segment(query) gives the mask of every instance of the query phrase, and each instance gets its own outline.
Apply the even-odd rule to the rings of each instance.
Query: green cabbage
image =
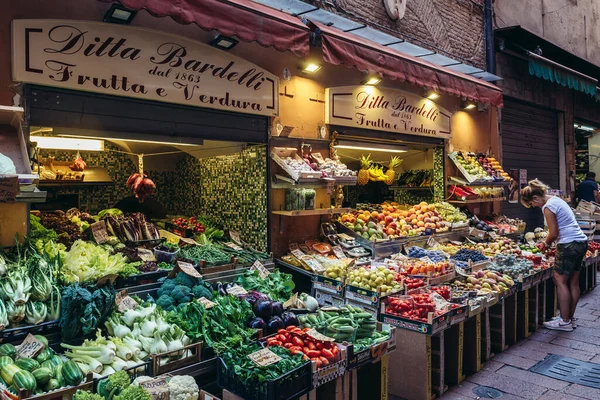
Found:
[[[66,254],[62,268],[63,280],[68,283],[72,283],[76,282],[81,283],[95,281],[107,275],[116,274],[116,275],[127,276],[137,272],[137,269],[128,264],[127,258],[120,253],[112,254],[106,247],[100,246],[87,242],[81,240],[77,240]]]

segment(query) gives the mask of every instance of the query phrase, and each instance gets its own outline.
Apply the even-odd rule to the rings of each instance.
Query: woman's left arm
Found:
[[[544,210],[544,214],[549,231],[549,233],[545,240],[545,246],[550,247],[553,242],[557,240],[559,235],[559,231],[557,219],[555,214],[547,208]]]

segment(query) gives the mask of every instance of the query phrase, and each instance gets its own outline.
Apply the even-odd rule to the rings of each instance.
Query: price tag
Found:
[[[17,349],[17,358],[33,358],[37,356],[45,347],[45,345],[31,334],[28,334],[23,342]]]
[[[301,260],[303,261],[316,273],[321,273],[325,271],[325,269],[322,265],[321,263],[311,257],[307,256],[306,256]]]
[[[205,308],[207,310],[215,306],[217,304],[204,297],[202,297],[198,299],[197,302],[203,304]]]
[[[427,246],[430,248],[435,248],[439,246],[440,244],[432,237],[434,236],[430,236],[427,242]]]
[[[260,261],[256,260],[252,266],[251,266],[250,270],[258,270],[259,274],[259,276],[263,279],[265,279],[270,273],[264,266]]]
[[[293,294],[291,298],[286,301],[283,305],[284,308],[290,308],[295,306],[297,302],[298,298],[298,294],[297,292]]]
[[[140,386],[147,390],[152,397],[153,400],[168,400],[170,395],[168,387],[168,382],[166,377],[161,377],[148,381],[141,383],[140,382]]]
[[[91,224],[92,233],[95,240],[98,244],[101,244],[107,241],[109,236],[107,230],[105,221],[101,221]]]
[[[134,309],[135,309],[138,304],[134,299],[129,296],[127,290],[124,290],[116,294],[115,301],[116,305],[119,312],[123,312],[127,310]]]
[[[471,275],[469,275],[465,272],[463,268],[456,266],[455,265],[455,269],[456,273],[460,275],[465,277],[469,277]]]
[[[244,295],[248,293],[244,288],[238,285],[234,285],[226,290],[229,295],[237,296],[240,295]]]
[[[19,188],[18,175],[2,175],[0,178],[0,202],[15,202],[16,197],[20,190]]]
[[[140,247],[138,248],[137,249],[137,253],[138,257],[140,257],[142,261],[147,262],[153,262],[157,261],[154,255],[153,251]]]
[[[487,233],[489,234],[489,235],[492,240],[496,240],[498,238],[498,234],[496,232],[492,231],[491,231]]]
[[[231,231],[230,229],[229,234],[231,238],[236,244],[241,245],[244,243],[241,241],[239,232],[232,230]]]
[[[337,236],[342,239],[349,241],[353,241],[355,239],[350,236],[346,234],[342,233],[338,233]]]
[[[311,249],[307,246],[303,244],[302,244],[298,246],[299,250],[303,251],[303,252],[308,254],[313,253]]]
[[[296,258],[300,259],[304,257],[305,255],[301,250],[297,249],[293,249],[292,251],[291,249],[291,254],[295,256]]]
[[[333,338],[326,336],[320,333],[315,329],[313,328],[306,332],[307,335],[315,339],[316,340],[328,342],[333,342],[334,340]]]
[[[179,271],[183,272],[188,275],[195,278],[202,278],[202,275],[196,270],[192,264],[185,262],[181,261],[177,261],[176,267],[174,268],[173,269],[169,275],[171,278],[175,276],[176,276]]]
[[[180,242],[182,242],[188,245],[198,245],[200,244],[191,238],[182,238],[184,237],[180,238]]]
[[[248,357],[252,361],[259,366],[267,366],[279,362],[282,358],[268,349],[263,349],[250,354],[249,353]]]
[[[320,309],[325,312],[331,311],[335,311],[337,312],[341,310],[337,307],[331,306],[323,306],[325,307],[321,307]]]
[[[428,256],[424,256],[424,257],[419,258],[420,261],[430,264],[433,264],[433,262]]]
[[[435,292],[431,292],[431,297],[435,304],[437,310],[447,310],[449,306],[449,302],[446,300],[439,294]]]
[[[291,243],[290,245],[289,243],[289,248],[290,252],[294,251],[294,250],[298,249],[298,244],[296,243]]]
[[[338,259],[343,260],[347,258],[344,252],[340,246],[334,246],[332,249],[335,255]]]
[[[226,242],[225,245],[228,247],[233,249],[234,250],[239,251],[243,250],[243,248],[239,246],[234,243],[230,242]]]

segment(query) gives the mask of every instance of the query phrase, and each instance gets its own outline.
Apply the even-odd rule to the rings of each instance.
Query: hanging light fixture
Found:
[[[119,24],[126,25],[130,24],[135,17],[137,13],[137,11],[127,9],[120,4],[114,3],[104,15],[103,22]]]
[[[408,152],[408,147],[403,145],[385,144],[366,142],[354,141],[340,140],[333,146],[337,149],[346,149],[368,151],[398,153]]]
[[[104,151],[104,140],[81,139],[54,137],[30,136],[30,140],[32,143],[36,143],[36,147],[43,149],[83,151]]]
[[[233,38],[221,35],[217,35],[209,44],[214,47],[218,48],[222,50],[230,50],[235,47],[238,43],[238,40],[237,40]]]

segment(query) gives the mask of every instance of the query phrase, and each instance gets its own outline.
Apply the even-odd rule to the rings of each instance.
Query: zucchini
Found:
[[[60,388],[61,387],[57,379],[53,378],[52,377],[44,387],[45,390],[48,391],[53,391]]]
[[[45,384],[48,383],[53,376],[52,372],[50,369],[41,367],[37,369],[32,372],[33,375],[36,380],[38,386],[40,387]]]
[[[14,359],[16,357],[17,353],[15,346],[9,343],[7,343],[0,346],[0,356],[6,356],[10,357]]]
[[[14,364],[8,364],[6,365],[1,367],[0,370],[0,375],[5,382],[9,385],[13,385],[13,378],[15,374],[21,370],[19,367]]]
[[[47,360],[55,354],[53,350],[51,348],[47,347],[40,352],[36,358],[36,362],[37,360],[40,364],[41,363]]]
[[[14,364],[14,363],[13,359],[7,356],[0,356],[0,367],[1,367],[8,364]]]
[[[13,381],[12,385],[16,390],[23,389],[31,392],[35,390],[37,386],[36,380],[32,373],[24,370],[20,370],[15,373],[13,377]]]
[[[33,359],[29,358],[21,358],[17,360],[16,359],[15,363],[18,367],[29,372],[31,372],[36,369],[40,368],[40,363],[37,361]]]
[[[49,346],[49,342],[47,338],[45,336],[41,335],[34,335],[34,336],[36,339],[44,344],[46,348]]]
[[[63,364],[61,370],[62,376],[66,385],[73,386],[79,385],[84,378],[83,373],[77,364],[73,361],[69,360]]]

